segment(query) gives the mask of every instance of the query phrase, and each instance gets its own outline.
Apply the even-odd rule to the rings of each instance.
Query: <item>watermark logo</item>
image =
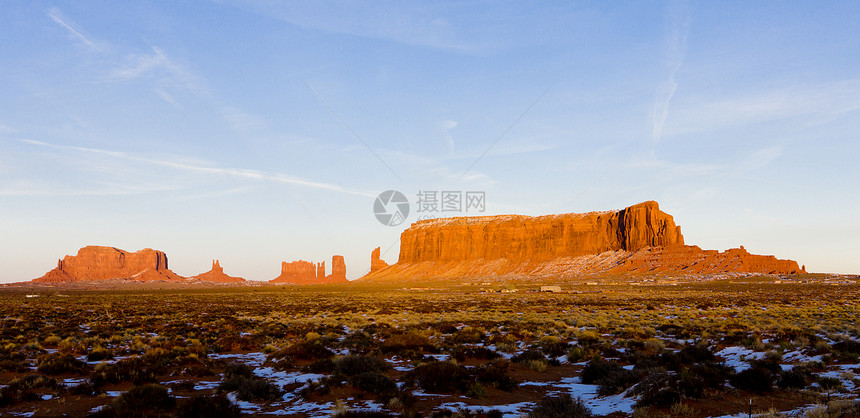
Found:
[[[418,190],[415,208],[419,221],[444,217],[458,216],[454,213],[469,214],[486,212],[486,193],[482,191],[454,191],[448,190],[444,191]],[[396,226],[405,222],[410,213],[410,203],[404,194],[396,190],[388,190],[379,194],[374,203],[374,214],[379,222],[387,226]]]
[[[408,216],[410,211],[410,205],[405,195],[397,190],[388,190],[379,194],[376,199],[373,207],[375,216],[380,223],[389,226],[396,226],[402,224]]]

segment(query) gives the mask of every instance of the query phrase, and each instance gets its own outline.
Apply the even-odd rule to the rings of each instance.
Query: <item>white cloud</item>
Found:
[[[250,169],[210,166],[178,160],[150,158],[132,155],[124,152],[101,149],[82,147],[51,144],[36,140],[22,139],[21,142],[44,147],[102,155],[117,159],[121,159],[166,167],[192,172],[226,176],[257,181],[266,181],[290,185],[326,190],[341,193],[371,197],[377,194],[366,191],[346,189],[338,185],[310,180],[281,173],[267,172]]]
[[[703,132],[758,123],[797,118],[809,125],[823,124],[860,109],[860,78],[819,84],[801,84],[729,97],[714,97],[689,100],[681,105],[666,130],[665,136]]]
[[[666,32],[664,40],[664,63],[668,70],[668,78],[658,85],[652,109],[652,143],[656,144],[660,140],[664,126],[669,115],[670,104],[678,86],[675,75],[682,66],[686,52],[690,21],[690,16],[687,3],[677,1],[669,3]]]
[[[469,28],[459,28],[443,15],[453,13],[451,6],[441,7],[428,4],[416,8],[410,3],[388,2],[342,2],[330,3],[315,1],[266,2],[250,1],[230,1],[224,1],[240,8],[262,14],[303,28],[383,40],[410,45],[415,45],[451,51],[468,53],[482,50],[484,46],[479,43],[464,41],[462,31]]]
[[[72,38],[79,41],[93,50],[98,51],[103,50],[100,46],[99,47],[84,30],[67,17],[56,7],[53,7],[48,10],[47,15],[56,23],[68,31]]]
[[[444,120],[441,125],[443,133],[443,138],[446,143],[448,147],[448,154],[453,155],[455,148],[455,143],[450,131],[458,126],[458,122],[451,120]]]

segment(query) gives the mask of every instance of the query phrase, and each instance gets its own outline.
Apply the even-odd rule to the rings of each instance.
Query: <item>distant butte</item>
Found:
[[[290,262],[282,262],[281,271],[280,275],[269,282],[277,284],[283,283],[303,285],[312,284],[346,283],[346,269],[343,256],[335,254],[332,258],[332,274],[325,276],[325,262],[316,264],[312,262],[301,260]]]
[[[244,282],[246,279],[239,277],[233,277],[225,274],[220,264],[219,260],[213,260],[212,270],[209,271],[192,277],[192,278],[203,281],[222,283],[227,283]]]
[[[164,252],[147,248],[133,253],[111,247],[99,246],[87,246],[80,249],[75,256],[66,256],[58,262],[57,267],[33,282],[52,283],[110,280],[115,279],[128,279],[138,281],[181,281],[186,279],[169,270],[166,256]]]
[[[482,277],[577,279],[602,275],[643,275],[656,274],[679,275],[732,273],[791,274],[805,272],[795,261],[750,254],[743,247],[722,252],[703,250],[696,246],[685,245],[684,239],[672,216],[661,211],[657,202],[649,201],[615,211],[552,215],[534,217],[513,215],[432,219],[414,223],[401,234],[401,245],[398,263],[387,267],[381,264],[373,265],[378,259],[378,248],[371,255],[371,272],[358,280],[364,282],[375,282]]]

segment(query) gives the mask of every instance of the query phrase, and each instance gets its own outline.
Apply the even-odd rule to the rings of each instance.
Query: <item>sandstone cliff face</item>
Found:
[[[337,255],[332,257],[332,275],[325,276],[325,262],[315,263],[301,260],[288,263],[282,261],[281,273],[278,277],[270,281],[270,283],[284,283],[304,285],[311,284],[321,284],[347,282],[346,277],[346,269],[343,256]]]
[[[377,247],[372,251],[371,256],[371,272],[374,272],[389,266],[385,261],[381,260],[381,248]]]
[[[328,278],[332,281],[346,281],[346,269],[345,264],[344,257],[340,255],[334,255],[332,258],[332,274]]]
[[[426,261],[463,261],[479,259],[488,260],[498,259],[544,261],[560,257],[579,256],[617,250],[635,251],[644,247],[657,246],[683,245],[684,241],[679,228],[674,223],[672,216],[660,211],[657,202],[649,201],[616,212],[599,212],[532,217],[516,215],[436,219],[416,222],[401,234],[401,249],[398,263],[412,263]]]
[[[164,252],[151,249],[146,249],[132,253],[112,247],[96,246],[88,246],[80,249],[75,256],[66,256],[58,262],[58,266],[43,276],[33,280],[38,282],[94,281],[125,278],[140,281],[152,281],[161,280],[176,281],[185,279],[168,269],[167,257]]]
[[[239,282],[245,281],[245,279],[240,277],[236,277],[230,276],[224,273],[219,261],[220,260],[213,260],[212,269],[208,272],[197,275],[192,277],[192,278],[204,281],[224,283]]]
[[[311,262],[301,260],[288,263],[283,261],[282,263],[280,276],[270,281],[274,283],[294,283],[298,284],[305,283],[313,283],[316,279],[316,265],[312,262]]]
[[[478,277],[485,278],[540,278],[563,279],[589,278],[602,275],[630,275],[665,274],[670,275],[713,274],[733,272],[744,273],[787,274],[802,272],[797,262],[750,254],[742,248],[723,252],[702,250],[698,247],[684,245],[684,239],[671,216],[661,211],[657,203],[649,201],[617,211],[530,217],[516,215],[441,219],[416,222],[401,234],[401,249],[398,263],[387,268],[373,269],[373,253],[371,273],[358,280],[369,281],[398,281]]]

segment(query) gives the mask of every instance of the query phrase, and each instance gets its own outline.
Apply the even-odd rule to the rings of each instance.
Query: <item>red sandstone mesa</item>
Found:
[[[332,256],[332,275],[325,276],[325,262],[314,264],[316,263],[301,260],[288,263],[282,261],[281,273],[278,277],[270,281],[270,283],[313,284],[323,284],[330,283],[347,282],[345,275],[346,269],[343,256],[337,255]]]
[[[164,252],[147,248],[133,253],[111,247],[97,246],[88,246],[80,249],[75,256],[66,256],[58,262],[57,267],[41,277],[33,280],[35,282],[46,282],[51,283],[107,280],[112,279],[130,279],[138,281],[178,281],[186,279],[168,269],[167,257]]]
[[[233,277],[225,274],[220,264],[219,260],[213,260],[212,269],[208,272],[197,275],[192,277],[192,278],[204,281],[224,283],[239,282],[244,282],[246,279],[239,277]]]
[[[696,273],[708,274],[730,272],[789,274],[802,272],[795,261],[750,254],[741,248],[723,252],[702,250],[698,247],[684,245],[684,239],[672,216],[661,211],[656,202],[649,201],[616,211],[553,215],[534,217],[514,215],[433,219],[414,223],[401,234],[401,249],[398,263],[388,268],[374,269],[360,280],[373,281],[438,278],[477,277],[535,277],[574,278],[601,274]]]

